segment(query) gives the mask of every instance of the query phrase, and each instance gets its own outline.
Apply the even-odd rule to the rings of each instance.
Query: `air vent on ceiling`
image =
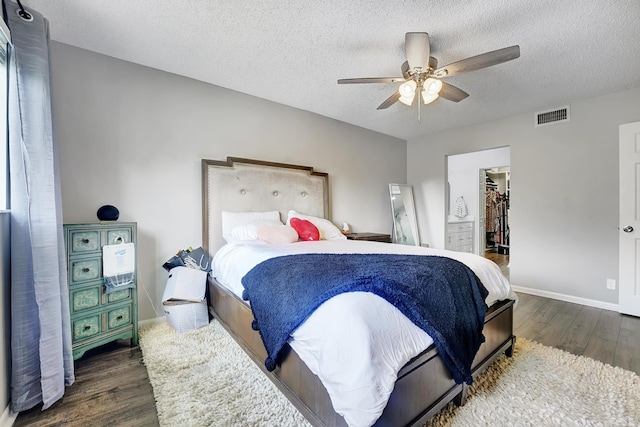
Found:
[[[570,112],[569,105],[561,108],[553,110],[542,112],[536,113],[535,118],[535,125],[536,127],[550,124],[569,121],[570,119]]]

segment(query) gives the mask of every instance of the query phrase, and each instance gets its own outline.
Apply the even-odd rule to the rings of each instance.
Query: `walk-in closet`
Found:
[[[510,182],[510,172],[508,167],[503,168],[494,168],[486,171],[485,215],[486,237],[486,250],[492,252],[509,255],[509,204]]]

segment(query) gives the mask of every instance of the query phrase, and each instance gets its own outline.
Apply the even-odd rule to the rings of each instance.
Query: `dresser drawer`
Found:
[[[73,288],[70,290],[71,310],[71,314],[73,314],[94,308],[100,306],[104,287],[101,283],[95,285],[90,287],[77,288]]]
[[[70,288],[70,304],[71,314],[74,315],[98,307],[131,301],[132,296],[131,289],[125,289],[116,291],[109,294],[105,294],[104,289],[104,284],[100,281],[91,285],[75,286]]]
[[[101,332],[100,323],[101,314],[95,314],[89,316],[72,320],[73,341],[74,343],[78,341],[87,339],[97,335]]]
[[[112,230],[107,230],[106,235],[106,244],[111,245],[125,243],[130,243],[132,240],[131,233],[131,229],[116,229]]]
[[[110,330],[118,328],[127,325],[131,323],[131,306],[126,306],[124,307],[120,307],[116,309],[110,310],[107,314],[107,329]]]
[[[132,288],[127,288],[129,289],[125,289],[112,292],[111,293],[106,295],[107,302],[110,303],[114,303],[124,301],[128,299],[131,299],[131,294]]]
[[[70,287],[76,284],[98,279],[102,278],[102,258],[99,256],[94,258],[72,259],[69,262],[69,276]]]
[[[469,222],[464,222],[466,223],[448,223],[448,228],[450,232],[468,232],[472,231],[472,229],[473,223]]]
[[[454,240],[456,243],[457,244],[464,244],[464,243],[466,239],[466,234],[464,233],[454,233]]]
[[[100,231],[96,230],[72,230],[70,233],[70,237],[68,242],[69,248],[69,255],[74,255],[98,252],[101,250],[101,246]]]

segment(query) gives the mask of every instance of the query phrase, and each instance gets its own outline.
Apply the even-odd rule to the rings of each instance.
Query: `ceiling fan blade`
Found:
[[[509,61],[518,58],[520,55],[520,49],[518,45],[512,46],[489,52],[465,59],[446,65],[435,70],[433,74],[439,77],[449,76],[472,71],[488,67]]]
[[[405,34],[405,50],[407,61],[411,69],[419,68],[423,70],[427,70],[429,63],[430,51],[430,47],[428,33],[424,32],[409,32]]]
[[[401,96],[399,92],[397,90],[395,93],[388,98],[376,108],[379,110],[385,109],[389,107],[399,100]]]
[[[443,84],[441,89],[439,93],[439,96],[446,99],[454,102],[458,102],[464,99],[470,95],[458,87],[457,87],[447,83],[443,82]]]
[[[351,84],[372,83],[383,83],[404,82],[406,78],[400,77],[381,77],[379,78],[358,78],[340,79],[336,82],[339,84]]]
[[[402,75],[403,75],[405,79],[409,79],[411,76],[410,72],[409,74],[410,68],[408,61],[405,61],[401,66]]]

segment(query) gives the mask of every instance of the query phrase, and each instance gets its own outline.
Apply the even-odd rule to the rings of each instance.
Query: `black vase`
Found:
[[[110,205],[104,205],[99,208],[97,212],[97,216],[100,221],[116,221],[119,217],[119,213],[118,209],[114,206]]]

